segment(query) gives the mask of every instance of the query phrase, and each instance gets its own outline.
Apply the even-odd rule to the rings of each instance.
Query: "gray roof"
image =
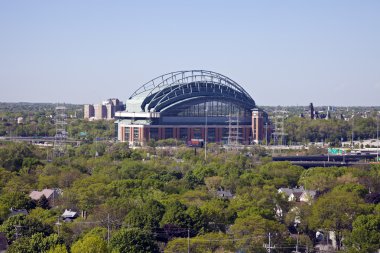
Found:
[[[278,189],[279,194],[280,193],[284,193],[286,196],[290,196],[293,192],[292,189],[288,188],[282,188]]]
[[[51,197],[56,197],[60,194],[59,193],[56,189],[44,189],[41,191],[33,191],[28,195],[34,200],[39,200],[44,194],[47,199],[49,199]]]
[[[13,216],[21,214],[26,215],[28,215],[28,211],[25,209],[18,209],[10,208],[10,212],[9,216]]]
[[[225,190],[218,190],[216,193],[219,197],[230,198],[234,197],[233,196],[233,195],[229,190],[223,191]]]
[[[64,218],[73,218],[77,217],[77,212],[73,211],[71,209],[67,210],[66,208],[64,212],[61,216]]]
[[[312,190],[305,190],[302,186],[298,188],[280,188],[278,189],[278,193],[282,193],[286,195],[288,197],[292,194],[297,198],[301,197],[304,194],[309,194],[313,199],[316,195],[316,191]]]

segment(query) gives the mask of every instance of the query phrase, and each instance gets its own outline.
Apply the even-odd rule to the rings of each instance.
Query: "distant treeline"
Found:
[[[305,112],[308,107],[296,106],[280,108],[288,112],[288,117],[285,121],[285,129],[287,143],[329,142],[335,145],[340,145],[341,141],[351,140],[353,132],[354,140],[359,140],[376,138],[377,128],[377,120],[376,118],[378,107],[339,107],[335,108],[334,116],[343,111],[353,113],[354,117],[350,117],[348,121],[334,118],[328,120],[322,119],[310,120],[305,113],[305,119],[298,116],[301,112]],[[56,104],[42,103],[0,103],[0,136],[55,136],[55,127],[54,120]],[[96,138],[115,138],[115,127],[113,121],[98,121],[90,122],[83,119],[83,106],[79,105],[65,104],[67,117],[67,130],[69,137],[74,139],[83,138],[91,141]],[[263,107],[270,115],[279,107],[268,107]],[[17,121],[18,117],[22,117],[22,124]]]
[[[55,136],[56,128],[54,120],[57,104],[41,103],[0,103],[0,136],[40,136]],[[58,106],[66,106],[65,114],[67,115],[67,130],[69,138],[77,139],[80,138],[90,140],[90,141],[96,138],[105,138],[109,139],[114,137],[114,125],[113,121],[103,121],[103,120],[91,122],[83,119],[83,105],[61,104]],[[20,121],[17,120],[21,117]]]
[[[356,117],[348,121],[335,119],[325,120],[315,120],[297,117],[291,117],[285,120],[285,131],[287,134],[287,140],[293,142],[307,143],[308,142],[330,142],[337,145],[343,140],[344,141],[351,140],[353,134],[355,140],[371,139],[371,138],[375,139],[377,135],[377,119],[374,117],[364,118],[360,117]]]

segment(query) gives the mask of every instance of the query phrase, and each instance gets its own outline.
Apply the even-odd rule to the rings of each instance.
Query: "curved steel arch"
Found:
[[[143,100],[141,104],[142,111],[155,111],[157,112],[164,111],[166,107],[170,107],[171,104],[180,102],[182,100],[194,99],[210,97],[235,101],[251,109],[255,107],[255,102],[247,92],[239,85],[231,79],[221,74],[215,72],[203,70],[192,70],[188,71],[181,71],[173,72],[159,76],[146,83],[133,93],[130,99],[132,100],[138,97]]]

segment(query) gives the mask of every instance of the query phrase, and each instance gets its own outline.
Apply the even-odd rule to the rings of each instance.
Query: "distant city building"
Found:
[[[87,119],[93,118],[95,115],[94,106],[90,104],[86,104],[85,106],[84,104],[84,118]]]
[[[115,108],[112,103],[107,104],[105,105],[106,109],[106,119],[113,119],[115,115]]]
[[[103,105],[106,106],[106,118],[109,119],[114,119],[116,110],[117,111],[120,111],[124,109],[123,104],[123,103],[119,101],[120,100],[116,98],[112,98],[105,101],[103,101]]]
[[[309,114],[310,115],[310,119],[331,119],[331,112],[333,107],[328,106],[327,109],[325,107],[321,108],[319,108],[319,110],[314,107],[313,103],[310,103],[308,112],[307,110],[306,110]],[[300,117],[302,117],[303,119],[304,116],[301,112]]]
[[[111,98],[104,101],[100,104],[88,104],[84,105],[84,119],[92,119],[97,120],[102,119],[113,120],[115,116],[115,112],[120,111],[124,109],[124,105],[119,99],[115,98]]]
[[[94,119],[102,119],[106,118],[107,113],[107,109],[105,105],[101,104],[95,104],[94,107]]]
[[[309,107],[310,109],[310,118],[313,119],[314,119],[314,118],[315,114],[314,116],[315,111],[314,113],[314,108],[313,103],[310,103]]]

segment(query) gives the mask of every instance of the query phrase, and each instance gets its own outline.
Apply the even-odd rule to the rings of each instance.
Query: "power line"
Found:
[[[187,232],[187,237],[176,237],[179,239],[186,239],[187,243],[188,252],[190,252],[190,246],[193,241],[193,243],[228,242],[234,242],[248,240],[253,240],[255,241],[259,239],[263,239],[268,238],[268,244],[264,244],[263,247],[264,248],[270,253],[275,249],[295,249],[297,253],[300,249],[304,250],[308,250],[308,246],[306,245],[299,244],[299,241],[295,244],[283,242],[278,244],[273,244],[272,238],[272,234],[268,232],[268,236],[263,235],[249,236],[238,237],[218,239],[194,238],[190,238],[190,232],[196,233],[196,230],[189,228],[175,227],[171,227],[173,228],[168,228],[168,231],[156,231],[151,234],[156,236],[161,235],[168,235],[168,232],[172,231],[181,232]],[[109,214],[107,215],[107,241],[109,244],[110,237],[111,222]],[[88,221],[74,222],[81,224],[105,224],[104,220],[100,220],[96,221]],[[150,227],[150,229],[166,229],[161,227]],[[128,226],[128,228],[142,228],[137,226]],[[227,234],[225,235],[233,236],[233,234]],[[328,251],[331,252],[337,252],[335,251]],[[258,248],[262,248],[262,247],[255,247]]]

